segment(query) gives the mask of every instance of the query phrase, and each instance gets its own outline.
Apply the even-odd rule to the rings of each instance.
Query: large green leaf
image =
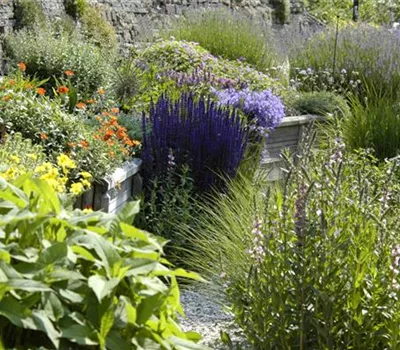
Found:
[[[98,345],[97,337],[96,333],[92,328],[87,325],[80,325],[76,324],[65,328],[61,328],[62,332],[61,337],[69,339],[71,341],[81,345]]]
[[[212,349],[202,344],[196,344],[195,342],[172,336],[169,340],[176,350],[210,350]]]
[[[53,324],[46,313],[43,310],[37,311],[36,310],[32,312],[32,317],[37,328],[39,330],[43,331],[52,342],[57,349],[59,345],[59,339],[61,334],[55,329]]]
[[[40,264],[46,266],[55,264],[60,261],[67,258],[68,249],[67,247],[67,243],[65,242],[59,242],[61,243],[56,243],[52,245],[41,253],[38,260],[38,264]]]
[[[105,350],[106,340],[108,335],[113,326],[114,322],[114,312],[113,308],[109,308],[103,315],[101,319],[99,337],[100,347]]]
[[[89,277],[88,282],[89,287],[92,289],[96,296],[100,304],[103,299],[104,298],[108,296],[114,291],[115,287],[119,284],[120,280],[118,278],[114,278],[108,279],[102,276],[98,275],[94,275],[94,276]]]
[[[114,350],[132,350],[132,346],[126,340],[122,339],[121,334],[115,331],[111,331],[108,336],[106,340],[106,345],[107,349]]]
[[[85,230],[85,234],[74,238],[73,243],[84,247],[87,249],[94,249],[100,259],[108,274],[111,275],[111,269],[113,265],[120,261],[120,257],[115,248],[111,243],[102,237],[97,234],[87,230]]]

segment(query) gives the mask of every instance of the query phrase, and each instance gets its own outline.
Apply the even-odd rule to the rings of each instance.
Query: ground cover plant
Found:
[[[44,181],[23,176],[10,184],[0,178],[1,246],[1,258],[0,265],[2,289],[0,304],[0,313],[2,317],[0,345],[4,348],[26,349],[31,348],[52,349],[140,349],[158,348],[173,349],[204,349],[193,342],[199,338],[196,334],[184,333],[175,322],[176,314],[181,311],[177,277],[199,278],[181,269],[168,269],[167,262],[162,256],[164,241],[130,225],[138,210],[138,202],[132,202],[117,216],[87,211],[67,211],[62,205],[53,189]]]

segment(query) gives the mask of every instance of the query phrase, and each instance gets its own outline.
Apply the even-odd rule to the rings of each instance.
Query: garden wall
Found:
[[[293,14],[302,13],[305,7],[305,0],[284,0],[93,0],[92,2],[100,4],[103,8],[108,19],[115,27],[121,41],[128,44],[133,42],[139,26],[143,26],[143,19],[154,21],[158,21],[167,19],[169,15],[179,15],[188,9],[215,7],[231,7],[251,14],[251,15],[260,17],[269,22],[280,22],[282,17],[280,13],[285,8],[284,3],[290,6],[290,10]],[[14,11],[16,0],[0,0],[0,33],[11,31],[14,24]],[[46,13],[52,17],[62,16],[65,12],[65,0],[36,0],[40,2]]]

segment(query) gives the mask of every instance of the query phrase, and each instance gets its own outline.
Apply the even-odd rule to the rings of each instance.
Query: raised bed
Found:
[[[322,120],[322,116],[308,115],[304,115],[300,116],[295,116],[285,117],[283,121],[268,137],[265,148],[263,157],[261,163],[263,167],[269,170],[269,174],[268,178],[271,180],[276,180],[282,177],[282,160],[280,156],[285,149],[289,149],[290,152],[294,154],[297,152],[299,144],[301,141],[305,132],[312,122],[318,120]]]
[[[130,161],[125,163],[108,176],[104,177],[101,181],[94,183],[93,187],[87,192],[82,195],[75,203],[75,207],[83,209],[88,208],[95,210],[100,210],[109,213],[117,213],[127,202],[131,200],[141,192],[142,186],[142,181],[139,172],[141,164],[141,160],[136,158]]]

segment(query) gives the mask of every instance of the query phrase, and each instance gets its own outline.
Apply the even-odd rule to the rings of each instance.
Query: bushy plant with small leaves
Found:
[[[295,348],[306,349],[372,349],[395,348],[399,346],[398,328],[400,320],[399,255],[400,189],[396,175],[397,164],[393,162],[380,163],[368,152],[350,153],[341,138],[335,138],[324,151],[305,147],[295,162],[287,159],[284,178],[277,184],[267,184],[259,179],[240,178],[231,184],[231,191],[218,197],[214,207],[200,206],[202,214],[191,228],[182,228],[182,235],[190,238],[194,251],[186,259],[209,277],[218,287],[219,292],[224,292],[239,325],[244,331],[250,343],[257,349]]]

